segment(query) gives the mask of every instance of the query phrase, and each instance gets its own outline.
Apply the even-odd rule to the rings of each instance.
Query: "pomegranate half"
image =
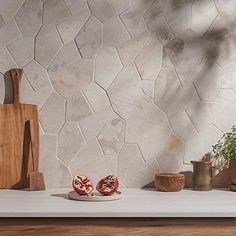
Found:
[[[73,178],[72,185],[75,191],[81,195],[85,195],[90,194],[93,190],[93,186],[92,181],[86,176],[82,175],[78,175]]]
[[[119,183],[118,178],[114,175],[109,175],[99,181],[96,187],[97,191],[102,194],[105,195],[111,195],[118,191]]]

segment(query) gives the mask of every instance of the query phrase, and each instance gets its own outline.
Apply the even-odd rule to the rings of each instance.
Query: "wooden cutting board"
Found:
[[[23,73],[23,70],[19,69],[11,69],[10,72],[13,88],[13,104],[1,104],[0,107],[0,188],[9,188],[18,189],[25,188],[29,187],[29,173],[33,170],[32,161],[32,155],[30,141],[30,129],[29,120],[33,120],[35,137],[35,145],[37,157],[36,166],[38,170],[39,154],[39,138],[38,115],[37,105],[25,104],[20,104],[20,84]]]

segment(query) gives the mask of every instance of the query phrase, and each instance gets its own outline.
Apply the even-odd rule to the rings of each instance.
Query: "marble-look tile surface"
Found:
[[[15,16],[15,20],[20,30],[23,37],[35,37],[38,32],[42,24],[42,20],[43,4],[41,0],[26,0],[20,8]]]
[[[61,47],[62,43],[58,33],[56,29],[56,27],[49,25],[51,26],[43,26],[40,30],[36,38],[35,43],[35,58],[40,64],[46,68],[50,63]]]
[[[103,157],[102,149],[101,148],[96,138],[93,138],[89,140],[86,140],[86,142],[82,147],[80,150],[74,157],[69,164],[70,167],[73,174],[74,175],[75,175],[77,170],[92,164]]]
[[[112,17],[115,16],[115,13],[112,7],[108,4],[109,2],[110,1],[102,0],[88,0],[88,4],[91,11],[93,15],[103,23]]]
[[[132,38],[146,31],[146,26],[144,22],[143,16],[138,12],[132,8],[130,8],[124,12],[120,15],[122,20],[128,31]]]
[[[6,21],[13,17],[14,17],[14,16],[25,0],[10,0],[12,1],[6,0],[1,0],[0,3],[0,14],[4,21]]]
[[[216,16],[218,15],[218,11],[213,0],[207,0],[203,1],[194,1],[193,5],[192,6],[192,19],[191,26],[192,30],[198,34],[200,36],[205,33],[205,32],[212,23]],[[198,13],[202,12],[201,13],[201,14]]]
[[[154,80],[160,71],[161,67],[162,59],[161,60],[162,54],[162,46],[157,42],[153,40],[151,40],[144,46],[135,60],[135,63],[139,71],[141,78],[145,80]]]
[[[124,143],[125,133],[125,122],[121,118],[114,114],[115,115],[111,116],[99,133],[97,137],[100,144],[105,155],[117,155],[120,151]]]
[[[78,92],[78,93],[68,98],[67,97],[66,115],[66,120],[68,121],[77,122],[84,119],[89,116],[93,114],[91,109],[88,103],[85,98],[81,92]]]
[[[95,67],[95,80],[99,85],[105,89],[107,89],[112,82],[115,78],[118,73],[121,69],[122,68],[122,64],[120,60],[116,50],[112,47],[103,47],[100,52],[96,58]]]
[[[124,145],[118,157],[117,162],[117,176],[126,187],[142,187],[148,184],[154,180],[154,176],[159,170],[157,165],[154,160],[150,165],[149,163],[145,163],[139,150],[138,146],[134,144],[127,144],[125,145]]]
[[[27,78],[35,93],[34,103],[36,104],[41,108],[53,91],[53,89],[50,82],[49,77],[46,71],[40,64],[33,60],[23,68],[24,70],[25,75]]]
[[[40,158],[40,169],[44,174],[45,181],[46,185],[47,188],[54,187],[61,187],[65,186],[70,187],[71,185],[71,176],[69,170],[57,157],[57,136],[55,135],[42,135],[40,141],[41,145],[40,152],[41,153]]]
[[[198,76],[194,82],[195,85],[198,93],[200,97],[203,101],[214,101],[216,97],[219,92],[221,86],[220,81],[220,67],[213,62],[212,61],[208,61],[201,71]]]
[[[136,37],[129,40],[121,44],[116,48],[118,52],[121,59],[122,63],[124,66],[128,65],[132,65],[134,60],[144,46],[150,38],[148,32],[144,32]]]
[[[153,0],[130,0],[132,1],[132,5],[134,9],[135,9],[143,15],[148,9],[151,5],[153,1]]]
[[[95,83],[91,83],[91,84],[83,89],[83,93],[94,112],[97,112],[102,110],[110,106],[109,98],[108,97],[104,89],[103,89],[98,85]]]
[[[104,24],[103,31],[103,46],[110,46],[112,47],[117,46],[122,43],[129,39],[130,37],[126,29],[121,21],[119,17],[113,17],[105,22]]]
[[[171,28],[176,37],[177,36],[181,35],[184,32],[190,28],[191,24],[191,4],[187,4],[185,5],[179,6],[166,14],[165,17],[166,20],[168,24]]]
[[[93,16],[89,18],[89,19],[79,32],[75,39],[75,41],[80,51],[82,56],[85,58],[91,58],[91,59],[95,58],[99,51],[102,45],[102,24]]]
[[[64,22],[60,24],[57,26],[58,30],[63,42],[64,43],[66,44],[74,40],[74,39],[79,32],[90,16],[92,14],[88,11],[90,10],[85,10],[69,18]]]
[[[85,143],[85,141],[77,123],[75,122],[66,122],[60,131],[58,137],[58,156],[61,160],[67,164],[69,164],[72,159]]]
[[[13,59],[8,50],[4,47],[0,48],[0,72],[3,74],[10,69],[16,67],[16,64]]]
[[[88,10],[88,8],[87,1],[85,0],[64,0],[64,2],[66,6],[72,15],[75,15],[86,10]]]
[[[130,7],[130,0],[114,0],[112,1],[108,1],[108,2],[117,14],[119,14],[126,10],[126,9]]]
[[[14,20],[12,19],[10,20],[5,22],[0,28],[0,47],[4,47],[4,46],[12,41],[13,41],[20,38],[21,35],[19,30]]]
[[[157,161],[159,165],[160,169],[160,172],[167,173],[177,173],[182,171],[183,169],[184,148],[184,144],[178,137],[173,134],[171,134],[167,139],[165,143],[160,151],[157,156]]]
[[[34,57],[34,38],[20,38],[16,40],[7,45],[8,49],[13,57],[15,61],[19,67],[22,67],[30,62]]]
[[[58,53],[48,67],[47,70],[49,74],[50,75],[51,75],[60,71],[64,69],[68,66],[72,64],[81,59],[81,56],[74,41],[71,42],[67,44],[64,44]]]
[[[78,93],[78,91],[84,88],[90,84],[93,80],[94,66],[94,61],[89,59],[82,59],[78,61],[64,68],[64,69],[50,75],[50,78],[52,82],[52,84],[55,90],[61,95],[66,98],[70,97]]]
[[[70,17],[70,14],[63,1],[61,0],[46,0],[44,3],[43,19],[43,23],[46,24],[52,24],[54,25],[59,23],[62,22],[69,17]]]
[[[236,50],[236,5],[235,0],[76,0],[0,0],[0,103],[11,102],[12,96],[8,69],[20,67],[25,69],[21,85],[21,103],[37,104],[40,112],[41,164],[45,177],[47,187],[71,186],[71,174],[86,174],[96,181],[108,174],[118,174],[122,186],[141,187],[153,181],[156,172],[176,172],[193,170],[189,164],[190,160],[199,159],[206,153],[211,151],[212,147],[224,132],[228,131],[235,122],[236,112],[236,72],[235,68]]]
[[[153,39],[157,41],[163,45],[170,41],[170,40],[174,38],[174,35],[167,23],[164,17],[159,17],[147,23],[148,30],[149,30]]]
[[[44,130],[46,134],[56,134],[59,132],[63,125],[65,121],[65,101],[62,97],[57,94],[53,92],[48,99],[40,111],[40,121]]]

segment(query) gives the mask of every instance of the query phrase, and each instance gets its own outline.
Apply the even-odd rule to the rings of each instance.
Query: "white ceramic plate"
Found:
[[[72,191],[68,193],[68,198],[74,200],[83,201],[100,202],[105,201],[109,201],[118,200],[122,198],[122,194],[121,192],[115,193],[112,195],[108,196],[100,195],[102,194],[96,192],[92,195],[86,196],[88,195],[80,195],[74,191]]]

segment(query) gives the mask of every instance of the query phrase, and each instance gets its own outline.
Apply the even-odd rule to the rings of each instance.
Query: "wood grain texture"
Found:
[[[8,188],[19,189],[29,187],[29,172],[32,172],[32,157],[30,143],[30,133],[29,120],[33,120],[34,122],[35,142],[38,150],[39,144],[38,110],[36,105],[24,104],[20,104],[20,84],[23,73],[23,69],[11,69],[10,72],[13,88],[13,104],[1,104],[0,107],[0,188]],[[37,164],[38,166],[38,159]]]
[[[34,121],[32,120],[29,121],[30,129],[30,135],[31,143],[32,157],[33,171],[30,173],[29,178],[29,187],[30,191],[34,191],[45,190],[44,176],[43,175],[40,171],[39,173],[39,144],[40,143],[36,142],[36,139],[34,127]]]
[[[135,236],[141,236],[145,235],[152,236],[196,236],[236,236],[236,219],[232,218],[223,219],[219,218],[139,218],[129,218],[125,219],[115,218],[89,218],[91,219],[80,218],[33,218],[21,219],[7,218],[1,219],[0,226],[0,235],[3,236],[37,236],[41,235],[56,236],[66,236],[70,235],[89,236],[109,236],[107,235],[120,236],[128,235]]]

